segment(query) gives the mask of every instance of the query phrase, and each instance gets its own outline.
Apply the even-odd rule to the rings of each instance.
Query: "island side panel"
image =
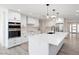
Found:
[[[48,55],[48,42],[44,37],[40,36],[37,36],[33,37],[29,37],[29,54],[32,55]]]

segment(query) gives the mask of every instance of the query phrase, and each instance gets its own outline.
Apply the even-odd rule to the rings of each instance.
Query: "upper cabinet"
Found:
[[[20,22],[21,21],[21,17],[20,13],[13,11],[9,11],[8,14],[9,20],[8,18],[9,22]]]
[[[39,20],[37,19],[35,19],[35,22],[34,27],[39,27]]]
[[[27,26],[27,16],[21,14],[21,23],[22,29],[25,29]]]
[[[58,20],[56,20],[56,23],[64,23],[64,18],[58,18]]]
[[[29,17],[28,18],[28,24],[35,24],[35,20],[33,18]]]
[[[33,17],[28,17],[28,22],[27,23],[32,25],[34,27],[39,27],[39,19],[31,18]]]

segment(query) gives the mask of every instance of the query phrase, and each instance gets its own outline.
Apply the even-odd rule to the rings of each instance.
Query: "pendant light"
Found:
[[[59,17],[59,12],[55,13],[57,14],[56,20],[58,21]]]
[[[46,18],[48,19],[52,19],[56,20],[57,17],[59,17],[59,12],[56,12],[56,9],[52,9],[53,13],[50,17],[49,12],[49,8],[50,4],[46,4],[47,10]]]
[[[57,19],[59,16],[59,12],[55,13],[57,14]]]
[[[53,16],[52,14],[51,18],[56,18],[56,9],[51,10],[53,11]]]
[[[48,19],[49,17],[49,10],[48,9],[50,4],[46,4],[47,8],[47,14],[46,18]]]

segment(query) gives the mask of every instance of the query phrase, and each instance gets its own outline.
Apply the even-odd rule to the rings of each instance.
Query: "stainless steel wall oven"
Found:
[[[21,23],[17,22],[8,22],[8,38],[21,37]]]

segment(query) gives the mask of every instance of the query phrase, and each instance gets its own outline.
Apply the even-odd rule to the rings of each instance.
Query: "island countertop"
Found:
[[[66,32],[55,32],[55,34],[45,34],[47,33],[39,34],[27,37],[29,38],[29,54],[35,54],[33,55],[41,54],[45,55],[46,53],[46,55],[50,53],[48,53],[49,47],[48,45],[50,44],[58,46],[61,42],[62,41],[63,41],[65,37],[66,37],[68,33]]]
[[[57,32],[53,35],[47,35],[50,36],[52,37],[50,38],[49,36],[49,41],[48,39],[49,43],[50,44],[59,45],[62,40],[64,40],[64,39],[67,35],[69,33],[65,32]]]

